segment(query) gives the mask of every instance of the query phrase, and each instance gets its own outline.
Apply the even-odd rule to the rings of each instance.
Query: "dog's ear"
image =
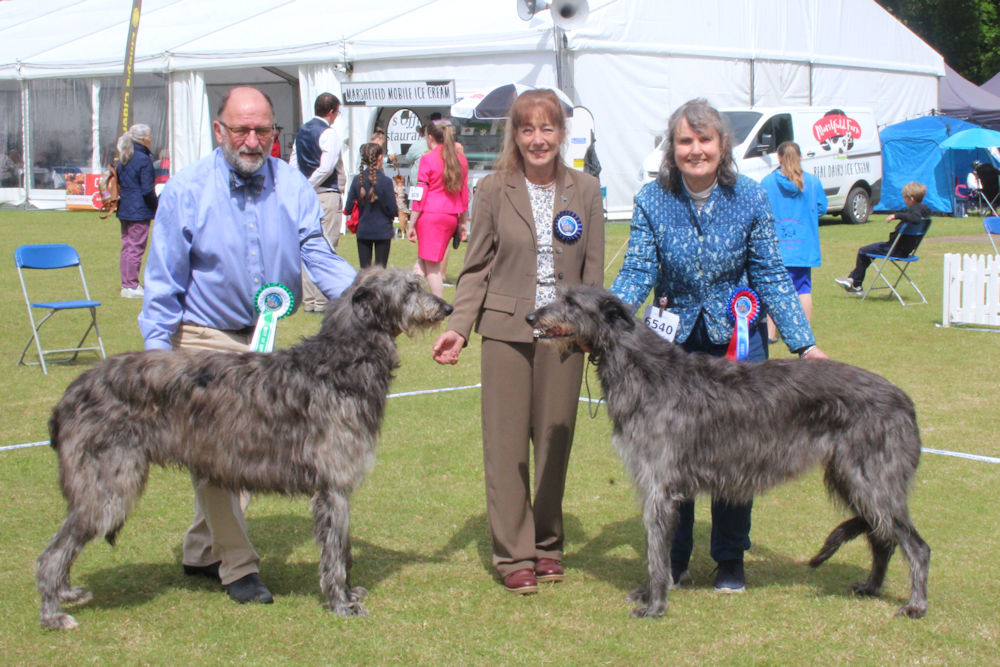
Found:
[[[366,321],[373,319],[374,313],[374,303],[377,296],[374,289],[368,285],[361,283],[355,285],[351,294],[352,309]]]
[[[607,296],[600,301],[600,311],[606,322],[611,325],[619,325],[624,326],[627,331],[631,331],[635,325],[635,321],[631,314],[622,302],[617,298],[613,296]]]

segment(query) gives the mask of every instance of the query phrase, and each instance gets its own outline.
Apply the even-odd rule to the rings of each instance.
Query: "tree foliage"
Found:
[[[877,0],[879,4],[944,57],[945,61],[967,79],[980,85],[1000,71],[1000,0]]]

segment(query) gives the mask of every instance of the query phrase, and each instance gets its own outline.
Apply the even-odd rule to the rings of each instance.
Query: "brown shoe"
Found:
[[[538,582],[559,582],[564,580],[565,576],[564,570],[559,560],[547,558],[539,558],[535,567],[535,572]]]
[[[503,580],[505,590],[509,592],[524,595],[538,592],[537,580],[534,572],[530,569],[524,568],[511,573],[505,576]]]

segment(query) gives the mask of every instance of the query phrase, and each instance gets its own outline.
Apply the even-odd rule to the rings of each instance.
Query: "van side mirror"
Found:
[[[758,136],[757,142],[748,152],[747,157],[756,157],[765,155],[776,151],[775,140],[774,135],[765,133]]]

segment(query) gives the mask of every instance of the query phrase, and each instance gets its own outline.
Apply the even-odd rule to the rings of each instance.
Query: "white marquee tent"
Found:
[[[602,183],[608,187],[609,212],[616,217],[627,215],[637,186],[640,165],[674,106],[701,95],[718,106],[806,104],[873,107],[880,125],[924,114],[937,106],[938,79],[945,72],[942,58],[872,0],[702,0],[697,7],[675,0],[590,0],[590,15],[582,28],[565,31],[562,87],[594,116]],[[556,35],[547,10],[527,22],[518,19],[514,0],[382,0],[365,3],[329,0],[144,0],[136,48],[135,120],[163,125],[162,144],[168,145],[175,170],[212,150],[211,117],[223,89],[237,82],[261,85],[272,95],[281,124],[296,126],[311,115],[312,99],[324,89],[339,94],[341,82],[454,80],[459,94],[511,82],[547,87],[557,85]],[[5,153],[16,149],[30,167],[61,159],[97,171],[113,136],[130,5],[129,0],[0,0],[0,140]],[[30,178],[0,186],[0,204],[61,207],[66,194]],[[374,111],[354,107],[338,121],[352,148],[366,139]],[[77,147],[73,155],[60,155],[70,143]]]

